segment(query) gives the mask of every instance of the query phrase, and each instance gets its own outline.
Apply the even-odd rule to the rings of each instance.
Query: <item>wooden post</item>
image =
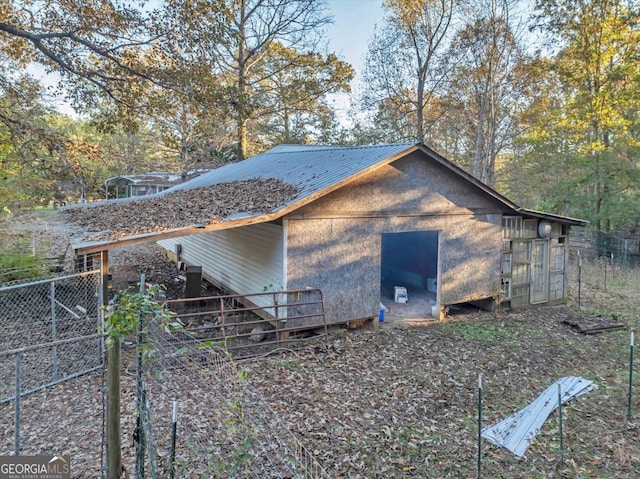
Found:
[[[111,344],[107,352],[107,365],[108,369],[107,378],[107,419],[106,423],[107,447],[107,455],[108,479],[119,479],[121,471],[121,441],[120,418],[120,379],[121,347],[119,339],[115,339]],[[108,250],[100,252],[101,262],[102,288],[103,294],[103,306],[107,306],[109,302],[109,277]]]
[[[580,251],[578,249],[578,307],[581,308],[581,277],[582,263],[582,259],[580,255]]]

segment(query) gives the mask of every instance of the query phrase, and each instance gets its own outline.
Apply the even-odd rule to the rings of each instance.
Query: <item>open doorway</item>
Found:
[[[405,319],[410,317],[423,318],[432,316],[432,306],[437,305],[438,251],[439,231],[417,231],[397,233],[383,233],[381,241],[381,274],[380,285],[381,301],[387,309],[389,318]],[[406,298],[402,297],[406,289]]]

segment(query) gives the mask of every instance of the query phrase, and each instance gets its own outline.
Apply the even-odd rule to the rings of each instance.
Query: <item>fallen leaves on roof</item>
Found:
[[[87,235],[86,240],[98,240],[113,239],[197,225],[208,225],[218,223],[231,216],[240,213],[266,213],[282,206],[293,199],[300,189],[277,179],[254,178],[247,180],[215,184],[211,186],[173,191],[155,195],[145,196],[125,201],[107,202],[74,207],[62,211],[66,221],[82,228]]]

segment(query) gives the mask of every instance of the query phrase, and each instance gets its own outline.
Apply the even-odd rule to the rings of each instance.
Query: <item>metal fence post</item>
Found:
[[[146,392],[145,395],[145,413],[147,425],[147,432],[148,436],[147,445],[148,449],[151,474],[152,479],[156,479],[157,475],[156,460],[154,447],[153,442],[153,437],[152,422],[150,408],[150,404],[148,399],[146,399]]]
[[[54,343],[57,339],[56,316],[56,310],[55,287],[55,281],[50,282],[51,313],[51,324],[52,332],[51,336]],[[57,347],[55,344],[52,348],[52,371],[53,381],[56,381],[58,377],[57,352]]]
[[[169,458],[170,464],[169,479],[174,479],[175,467],[176,442],[177,438],[177,416],[178,402],[174,400],[173,402],[172,419],[171,445]]]
[[[22,358],[22,351],[18,351],[16,355],[15,380],[15,405],[14,428],[14,455],[16,456],[20,455],[20,426],[21,392],[21,380]]]
[[[136,409],[137,413],[136,422],[136,435],[137,439],[136,450],[136,472],[138,479],[143,479],[145,476],[145,461],[146,441],[144,424],[143,419],[145,400],[146,400],[142,376],[143,372],[142,347],[143,341],[143,324],[144,318],[142,313],[139,313],[139,319],[137,327],[136,361],[137,365],[136,372]],[[143,294],[145,290],[145,275],[141,274],[139,292]]]

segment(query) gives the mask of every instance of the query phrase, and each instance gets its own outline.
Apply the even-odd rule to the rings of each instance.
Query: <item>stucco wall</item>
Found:
[[[287,244],[287,288],[317,287],[323,290],[329,321],[334,322],[376,316],[379,307],[380,289],[381,233],[431,230],[440,232],[440,300],[442,304],[452,304],[490,297],[500,286],[501,212],[499,205],[438,165],[429,164],[422,159],[409,157],[382,168],[287,216],[286,238]]]

